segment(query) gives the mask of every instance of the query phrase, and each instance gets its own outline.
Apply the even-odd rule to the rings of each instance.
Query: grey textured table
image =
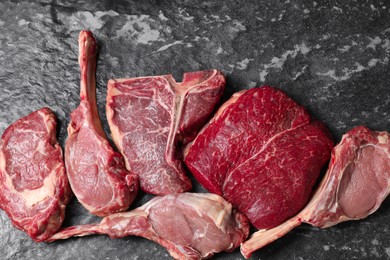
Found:
[[[111,78],[166,74],[171,72],[179,81],[183,72],[216,68],[222,70],[227,77],[228,87],[226,97],[238,90],[267,84],[279,87],[310,111],[316,117],[327,124],[338,142],[344,132],[361,123],[377,130],[390,130],[390,3],[386,1],[271,1],[206,1],[197,4],[193,1],[172,1],[168,4],[157,1],[39,1],[35,2],[3,0],[0,5],[0,134],[15,120],[43,106],[50,106],[59,117],[59,141],[63,147],[70,113],[79,103],[79,77],[77,36],[81,29],[91,29],[98,40],[100,49],[97,72],[97,92],[99,108],[106,132],[108,128],[104,114],[106,83]],[[365,220],[345,223],[325,230],[303,225],[277,241],[255,253],[251,259],[390,259],[390,234],[389,230],[390,204],[388,199],[377,212]],[[114,240],[104,236],[95,236],[47,244],[34,242],[22,232],[13,228],[5,213],[0,211],[0,259],[171,259],[165,249],[152,242],[135,237]],[[67,209],[66,225],[95,222],[99,219],[90,215],[74,199]],[[218,254],[213,259],[243,259],[237,250],[230,254]],[[141,193],[134,207],[140,205],[151,197]],[[195,185],[195,191],[203,191],[199,185]]]

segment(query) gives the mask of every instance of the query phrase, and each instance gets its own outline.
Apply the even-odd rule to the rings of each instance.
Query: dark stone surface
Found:
[[[97,72],[98,102],[106,133],[108,128],[104,114],[106,84],[109,78],[130,77],[171,73],[179,80],[183,72],[215,68],[222,70],[228,78],[228,89],[226,97],[238,90],[267,84],[279,87],[309,110],[313,115],[326,123],[338,141],[344,133],[354,126],[362,124],[377,130],[390,130],[390,66],[390,3],[386,1],[274,1],[204,1],[197,4],[193,1],[110,1],[24,1],[2,0],[0,6],[0,134],[15,120],[43,106],[50,106],[59,117],[59,142],[64,145],[69,114],[79,103],[79,77],[77,37],[80,29],[91,29],[98,40],[100,49]],[[251,259],[390,259],[390,234],[387,222],[390,216],[390,204],[388,199],[376,213],[364,220],[346,223],[324,230],[303,225],[277,241],[255,253]],[[34,242],[22,232],[12,227],[6,215],[0,211],[0,259],[171,259],[162,247],[144,239],[135,237],[114,240],[104,236],[95,236],[47,244]],[[88,214],[74,199],[67,210],[65,225],[95,222],[99,219]],[[213,259],[243,259],[237,250],[230,254],[218,254]],[[141,194],[135,206],[142,204],[151,196]],[[198,184],[194,190],[200,191]]]

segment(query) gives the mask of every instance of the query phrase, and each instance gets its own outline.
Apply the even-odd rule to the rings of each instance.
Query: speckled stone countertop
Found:
[[[327,124],[338,142],[344,133],[354,126],[362,124],[376,130],[390,130],[390,1],[291,1],[257,0],[237,1],[170,1],[98,1],[22,1],[2,0],[0,6],[0,134],[15,120],[43,106],[52,107],[59,119],[59,140],[62,146],[67,136],[66,131],[70,113],[79,103],[79,69],[77,61],[78,48],[77,37],[81,29],[93,30],[100,47],[97,72],[97,92],[99,109],[107,134],[108,127],[104,114],[106,83],[111,78],[143,76],[172,73],[179,82],[183,72],[215,68],[223,71],[227,77],[227,97],[236,91],[266,84],[279,87],[295,100],[306,107],[316,117]],[[390,214],[390,202],[388,198],[376,213],[364,220],[345,223],[323,230],[306,225],[302,225],[275,242],[255,253],[251,259],[390,259],[390,231],[388,225]],[[153,242],[136,237],[113,240],[105,236],[94,236],[52,243],[35,243],[26,235],[12,226],[5,213],[0,210],[0,259],[171,259],[166,250]],[[67,209],[66,225],[95,222],[99,219],[90,215],[74,199]],[[244,259],[237,250],[229,254],[216,254],[213,259]],[[134,207],[146,202],[151,197],[141,194]],[[199,185],[195,185],[195,191],[203,191]]]

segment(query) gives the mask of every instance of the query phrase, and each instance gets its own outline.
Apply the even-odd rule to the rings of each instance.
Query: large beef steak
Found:
[[[270,87],[266,86],[238,92],[219,109],[215,116],[190,145],[184,151],[185,163],[198,181],[211,192],[222,195],[248,217],[252,224],[258,229],[271,228],[276,226],[299,211],[306,203],[322,167],[329,159],[333,143],[327,129],[320,123],[311,119],[307,111],[281,91]]]

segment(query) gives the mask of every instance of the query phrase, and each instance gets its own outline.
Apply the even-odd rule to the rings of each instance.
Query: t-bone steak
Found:
[[[66,174],[62,150],[56,139],[56,117],[49,108],[42,108],[18,120],[8,127],[2,136],[0,143],[0,208],[4,210],[12,222],[14,226],[24,231],[37,242],[43,241],[54,234],[60,227],[64,219],[66,205],[72,195]]]
[[[253,234],[251,238],[242,245],[241,250],[242,254],[246,257],[250,256],[252,252],[270,243],[288,232],[303,222],[317,227],[324,228],[330,227],[344,221],[363,219],[377,210],[390,192],[390,133],[374,131],[362,126],[358,126],[346,133],[339,144],[333,149],[330,164],[325,176],[310,202],[299,214],[285,222],[279,226],[269,230],[261,230]]]
[[[112,238],[117,238],[131,235],[143,237],[156,242],[166,248],[174,259],[201,259],[210,257],[215,253],[223,251],[232,251],[236,248],[247,238],[249,231],[249,223],[244,215],[232,209],[232,205],[216,194],[205,193],[201,194],[189,193],[181,193],[179,194],[172,194],[154,198],[142,206],[129,212],[117,213],[106,217],[98,224],[89,224],[66,228],[54,235],[49,241],[54,241],[58,239],[65,239],[74,236],[82,236],[94,234],[104,234],[108,235]]]
[[[191,187],[191,183],[184,170],[182,163],[180,146],[194,139],[199,130],[210,117],[222,94],[225,86],[225,79],[222,73],[216,70],[185,73],[181,83],[177,83],[171,75],[155,76],[112,80],[108,81],[107,106],[107,117],[114,141],[125,159],[127,169],[139,175],[141,189],[149,193],[160,195],[188,191]]]
[[[306,110],[291,99],[281,91],[271,87],[266,86],[242,91],[235,94],[221,107],[215,116],[190,145],[184,151],[186,164],[197,180],[209,191],[221,195],[246,215],[254,226],[259,229],[275,227],[288,218],[296,214],[307,202],[322,167],[329,159],[333,143],[328,130],[320,122],[312,120]]]
[[[96,61],[97,43],[91,32],[87,31],[81,31],[79,37],[79,61],[81,73],[81,87],[80,94],[81,102],[77,109],[71,113],[71,121],[68,127],[68,137],[65,147],[65,160],[68,178],[72,189],[79,202],[92,213],[100,216],[104,216],[112,213],[126,210],[132,202],[137,194],[138,190],[138,177],[126,170],[123,158],[118,152],[114,151],[107,140],[100,121],[96,101]]]

